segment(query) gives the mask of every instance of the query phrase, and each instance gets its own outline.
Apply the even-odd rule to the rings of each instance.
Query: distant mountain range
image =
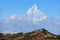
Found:
[[[33,32],[23,33],[19,33],[7,34],[0,33],[0,40],[60,40],[60,35],[56,35],[51,33],[44,29],[38,29],[40,30],[31,31]]]
[[[2,20],[0,20],[0,33],[7,33],[20,32],[24,32],[24,33],[28,32],[39,29],[43,28],[47,30],[52,33],[56,34],[60,34],[60,20],[47,16],[41,11],[38,9],[36,5],[34,5],[30,8],[29,9],[26,13],[27,14],[22,15],[22,16],[15,14],[8,17]]]

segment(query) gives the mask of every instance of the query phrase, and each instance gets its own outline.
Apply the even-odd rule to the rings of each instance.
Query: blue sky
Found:
[[[57,19],[60,19],[60,0],[0,0],[0,19],[3,19],[13,14],[19,14],[17,15],[25,14],[28,9],[34,4],[36,4],[38,6],[38,10],[39,9],[43,12],[44,12],[45,15],[53,17]]]

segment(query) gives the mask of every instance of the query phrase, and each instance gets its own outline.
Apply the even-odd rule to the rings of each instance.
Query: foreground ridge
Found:
[[[38,29],[40,30],[36,30],[31,32],[26,33],[22,33],[10,34],[6,34],[0,33],[0,40],[60,40],[60,35],[56,35],[51,33],[44,29]]]

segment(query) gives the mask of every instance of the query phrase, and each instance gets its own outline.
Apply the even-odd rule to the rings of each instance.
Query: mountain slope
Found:
[[[14,34],[16,33],[12,34],[0,34],[1,38],[0,36],[0,40],[60,40],[60,35],[56,35],[51,33],[44,29],[38,29],[40,30],[31,31],[33,32],[23,33],[25,34],[21,33],[18,33]]]

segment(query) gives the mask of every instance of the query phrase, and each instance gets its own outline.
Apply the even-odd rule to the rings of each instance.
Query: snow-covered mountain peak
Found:
[[[9,22],[13,20],[20,20],[21,18],[19,15],[15,14],[12,15],[3,20],[3,22]]]
[[[33,21],[41,21],[46,19],[48,17],[46,16],[45,16],[43,12],[39,10],[36,4],[35,4],[26,12],[28,13],[26,13],[29,18],[32,18]]]
[[[28,15],[35,14],[33,12],[37,11],[37,5],[35,4],[30,8],[29,9],[27,12]]]
[[[12,15],[8,18],[12,19],[19,18],[19,16],[15,14],[13,15]]]
[[[37,10],[37,8],[38,8],[36,4],[35,4],[30,8],[33,10]]]

